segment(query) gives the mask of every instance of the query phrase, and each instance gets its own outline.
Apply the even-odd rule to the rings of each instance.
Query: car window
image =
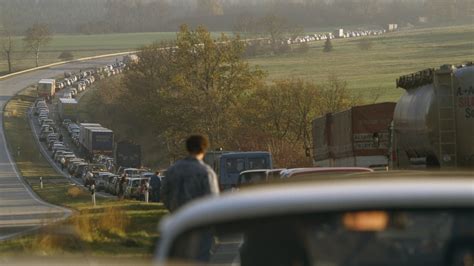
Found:
[[[318,214],[299,215],[283,217],[272,217],[218,224],[190,231],[178,237],[172,246],[168,257],[170,261],[188,262],[192,265],[282,265],[404,265],[464,265],[459,263],[474,256],[474,209],[467,210],[364,210]]]
[[[241,158],[228,158],[226,161],[225,166],[228,173],[239,173],[245,170],[245,159]]]
[[[132,187],[139,187],[140,184],[140,180],[133,180],[131,184]]]
[[[250,158],[248,159],[249,167],[248,169],[263,169],[268,168],[267,165],[267,160],[264,158]]]

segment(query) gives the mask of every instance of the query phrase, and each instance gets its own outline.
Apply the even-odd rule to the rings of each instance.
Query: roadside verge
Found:
[[[69,218],[58,224],[44,227],[32,234],[4,242],[0,246],[0,254],[15,254],[24,252],[28,254],[37,253],[63,252],[80,253],[86,252],[93,255],[103,255],[120,254],[124,256],[151,256],[158,237],[157,224],[166,212],[161,203],[142,203],[135,201],[118,201],[114,199],[97,198],[97,207],[92,207],[91,196],[87,191],[73,183],[67,178],[57,173],[39,150],[28,121],[27,113],[35,99],[34,95],[35,89],[31,87],[22,91],[10,99],[4,109],[4,131],[12,157],[12,161],[16,162],[19,174],[27,185],[44,201],[75,210],[74,214]],[[59,240],[46,246],[41,244],[48,239],[63,239],[68,238],[66,242]],[[44,188],[40,188],[39,176],[43,179]],[[64,232],[68,231],[67,236],[62,235],[58,236],[58,232]]]

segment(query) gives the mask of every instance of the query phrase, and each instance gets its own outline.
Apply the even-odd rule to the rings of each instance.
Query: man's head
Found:
[[[209,146],[209,142],[207,138],[201,135],[191,135],[186,141],[186,148],[188,152],[190,155],[198,157],[198,159],[202,159],[203,158],[205,153]]]

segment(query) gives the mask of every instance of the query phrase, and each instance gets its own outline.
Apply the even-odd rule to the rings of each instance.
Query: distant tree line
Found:
[[[36,23],[47,23],[55,33],[82,33],[86,34],[120,32],[138,32],[175,31],[179,25],[185,23],[191,26],[206,25],[210,30],[231,31],[237,27],[242,32],[251,33],[259,29],[252,27],[254,21],[259,20],[271,13],[283,18],[291,25],[298,25],[305,28],[347,25],[371,24],[384,25],[388,23],[417,23],[421,17],[432,23],[461,22],[472,22],[473,0],[313,0],[203,0],[51,0],[0,0],[0,24],[8,24],[13,32],[22,33],[30,26]]]

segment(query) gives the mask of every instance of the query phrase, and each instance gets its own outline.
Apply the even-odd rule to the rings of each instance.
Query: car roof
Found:
[[[130,177],[126,179],[132,181],[137,180],[148,180],[148,178],[142,177]]]
[[[141,175],[154,175],[154,173],[152,172],[142,172]]]
[[[245,157],[260,156],[270,156],[270,154],[269,152],[259,151],[256,151],[252,152],[227,152],[222,154],[221,157],[222,158],[239,158],[243,156],[244,155]]]
[[[337,173],[350,173],[369,172],[373,172],[373,169],[361,167],[314,167],[310,168],[297,168],[282,170],[281,175],[288,178],[297,175],[305,175],[303,176],[314,174]]]
[[[113,173],[107,172],[100,172],[97,174],[102,175],[115,175]]]
[[[246,170],[241,172],[240,175],[250,173],[268,173],[282,171],[286,169],[284,168],[280,168],[276,169],[260,169]]]
[[[219,196],[209,196],[190,203],[171,216],[163,220],[160,224],[160,231],[164,234],[173,236],[185,230],[216,223],[271,216],[288,215],[294,215],[315,212],[353,210],[360,209],[407,208],[458,207],[474,207],[474,173],[468,172],[454,176],[448,174],[444,177],[432,177],[429,173],[400,176],[385,178],[374,173],[369,177],[361,179],[340,179],[320,181],[291,182],[255,187],[231,193],[224,193]]]

